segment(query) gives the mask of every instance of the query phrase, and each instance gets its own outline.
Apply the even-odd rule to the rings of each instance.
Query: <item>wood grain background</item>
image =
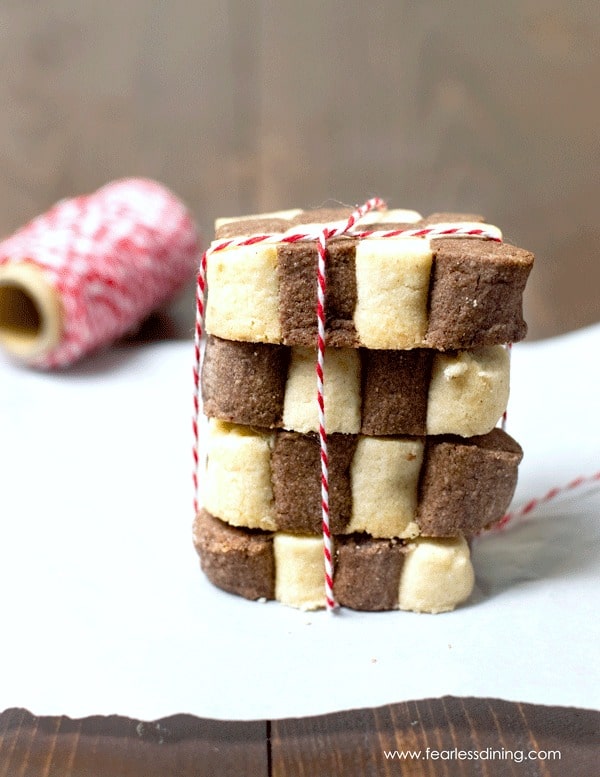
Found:
[[[536,706],[489,699],[444,697],[308,718],[238,722],[209,720],[180,715],[148,723],[115,716],[72,719],[65,717],[36,718],[24,709],[9,709],[0,714],[0,777],[218,777],[449,777],[591,777],[597,770],[600,713],[581,709]],[[481,760],[448,760],[448,752],[454,749],[484,753]],[[423,758],[400,760],[386,758],[385,751],[422,751]],[[424,757],[427,748],[446,752],[446,760],[429,760]],[[515,760],[532,752],[541,754],[539,759]]]
[[[0,7],[0,202],[0,234],[9,232],[62,197],[91,190],[115,177],[140,174],[162,180],[188,201],[209,240],[214,217],[292,206],[315,206],[331,199],[354,204],[375,193],[395,204],[421,210],[476,210],[503,227],[507,238],[534,251],[539,258],[525,300],[532,338],[550,335],[599,320],[600,242],[600,132],[600,7],[596,1],[506,0],[502,3],[335,0],[220,0],[168,0],[53,0],[2,0]],[[192,315],[191,293],[181,304]]]

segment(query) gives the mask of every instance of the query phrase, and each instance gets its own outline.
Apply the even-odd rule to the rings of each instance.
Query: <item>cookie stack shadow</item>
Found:
[[[425,219],[414,211],[371,212],[352,233],[330,240],[327,246],[325,409],[329,459],[330,522],[334,551],[334,597],[340,605],[361,610],[399,609],[433,613],[451,610],[470,596],[474,580],[469,543],[471,537],[501,519],[512,499],[522,452],[519,444],[497,426],[508,403],[510,362],[506,344],[525,337],[521,297],[534,259],[531,253],[503,242],[479,238],[358,237],[358,232],[451,223],[482,225],[483,218],[466,214],[435,214]],[[201,509],[194,523],[194,541],[205,574],[216,586],[249,599],[275,600],[306,610],[325,606],[319,439],[315,374],[317,250],[313,241],[262,243],[228,248],[208,257],[207,338],[202,370],[203,411],[208,418],[205,467],[201,475]],[[216,238],[291,233],[348,219],[349,209],[308,211],[298,210],[218,221]]]

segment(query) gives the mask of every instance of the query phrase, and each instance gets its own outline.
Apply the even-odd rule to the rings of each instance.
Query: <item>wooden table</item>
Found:
[[[35,717],[23,709],[9,709],[0,714],[0,777],[237,777],[291,777],[303,775],[310,777],[373,777],[393,775],[477,777],[590,777],[597,773],[600,736],[600,712],[569,708],[547,707],[488,699],[445,697],[299,719],[228,722],[179,715],[148,723],[115,716],[75,720],[65,717]],[[538,759],[518,762],[519,754],[535,751]],[[425,758],[426,748],[440,753],[439,759]],[[468,760],[474,750],[487,758]],[[421,759],[409,755],[421,750]],[[400,751],[407,757],[399,760]]]

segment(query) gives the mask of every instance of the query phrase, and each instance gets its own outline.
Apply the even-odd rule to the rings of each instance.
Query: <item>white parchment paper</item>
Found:
[[[308,715],[449,694],[498,697],[510,700],[598,708],[600,704],[599,645],[600,490],[585,486],[547,504],[505,532],[478,540],[474,552],[478,583],[471,601],[456,612],[434,616],[405,613],[303,613],[274,603],[254,604],[216,590],[202,577],[191,541],[191,346],[186,343],[165,343],[135,348],[113,349],[65,373],[39,374],[0,358],[0,583],[1,600],[0,709],[24,706],[36,714],[121,714],[148,720],[181,712],[230,720]],[[550,340],[514,346],[508,430],[526,449],[514,506],[600,468],[600,325]]]

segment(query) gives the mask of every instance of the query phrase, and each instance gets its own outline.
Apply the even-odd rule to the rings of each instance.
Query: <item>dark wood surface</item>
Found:
[[[244,722],[217,721],[179,715],[152,722],[143,722],[121,717],[91,717],[75,720],[65,717],[36,717],[22,709],[9,709],[0,714],[0,777],[259,777],[391,777],[396,775],[466,777],[591,777],[597,773],[600,736],[600,713],[586,710],[518,704],[499,700],[445,697],[299,719]],[[396,751],[406,754],[405,760],[385,756]],[[459,752],[480,754],[480,758],[458,757]],[[430,751],[440,751],[440,757],[434,761]],[[421,758],[411,758],[409,752],[421,752]],[[538,757],[533,761],[527,757],[534,751]],[[518,761],[522,752],[528,760]]]
[[[526,292],[526,312],[533,337],[549,336],[599,320],[598,288],[600,277],[599,167],[600,11],[597,0],[512,0],[474,5],[468,0],[447,3],[406,0],[306,0],[299,2],[264,0],[168,0],[54,0],[50,3],[8,0],[0,3],[0,104],[0,234],[8,233],[61,198],[93,190],[113,178],[139,174],[164,182],[188,202],[209,241],[215,216],[315,206],[331,198],[355,205],[376,193],[398,207],[482,213],[503,228],[506,238],[533,251],[539,257]]]

